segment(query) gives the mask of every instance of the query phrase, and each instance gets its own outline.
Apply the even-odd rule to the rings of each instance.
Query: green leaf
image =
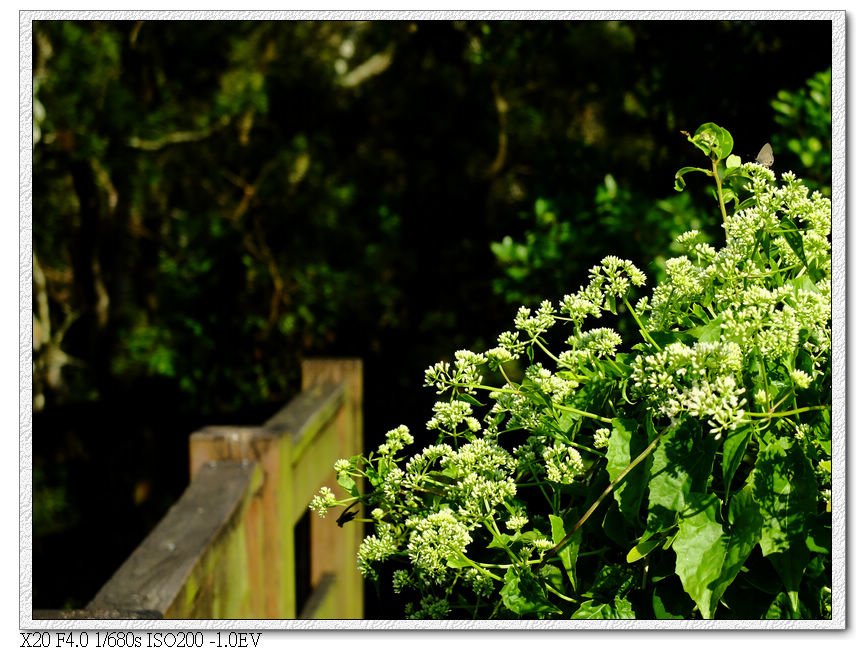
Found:
[[[663,538],[652,538],[639,542],[637,545],[630,549],[626,557],[626,560],[629,564],[635,562],[641,559],[647,555],[665,540]]]
[[[701,125],[695,132],[693,138],[689,138],[693,144],[711,158],[717,161],[721,160],[729,156],[733,148],[733,139],[729,131],[711,122]]]
[[[627,546],[632,538],[629,537],[626,529],[627,525],[621,513],[617,503],[611,502],[603,519],[602,528],[605,534],[615,543],[619,546]]]
[[[448,567],[455,568],[464,568],[471,567],[474,565],[462,554],[458,555],[452,555],[448,556],[446,562]]]
[[[752,426],[744,426],[736,429],[728,433],[723,441],[721,466],[725,492],[725,502],[729,497],[730,486],[736,471],[740,464],[753,434]]]
[[[797,618],[789,596],[785,592],[780,592],[775,598],[762,618],[770,620],[788,620]]]
[[[654,532],[669,527],[675,523],[676,515],[684,509],[687,496],[693,488],[698,492],[703,492],[714,462],[715,439],[701,439],[702,431],[695,421],[689,419],[671,430],[662,437],[653,453],[651,463],[651,477],[648,484],[648,498],[649,510],[647,530]],[[650,436],[654,436],[654,428],[648,432]],[[652,426],[649,420],[646,426]]]
[[[355,479],[346,472],[338,472],[337,481],[339,485],[354,497],[359,497],[359,491],[356,485]]]
[[[780,438],[769,442],[760,450],[753,474],[754,480],[754,496],[759,505],[763,520],[760,543],[763,554],[773,565],[789,594],[796,593],[809,558],[807,542],[811,522],[816,515],[819,495],[813,469],[797,443],[789,438]]]
[[[606,470],[612,483],[637,455],[643,452],[648,443],[643,437],[638,435],[638,425],[636,420],[615,418],[608,445]],[[614,496],[619,505],[620,511],[626,521],[633,524],[637,522],[643,498],[649,479],[650,459],[646,459],[633,469],[629,473],[615,489]]]
[[[749,491],[743,491],[735,496],[731,505],[731,515],[735,512],[735,517],[728,533],[719,522],[720,501],[715,495],[692,493],[687,497],[687,509],[683,514],[679,533],[672,545],[677,555],[675,570],[685,590],[695,601],[704,619],[711,619],[725,590],[735,578],[760,537],[761,521],[758,508]]]
[[[581,540],[582,530],[578,530],[558,552],[558,556],[562,562],[562,565],[573,589],[576,589],[576,585],[574,571],[578,555],[579,545]],[[551,514],[549,517],[551,524],[552,540],[556,545],[565,538],[566,534],[562,518]]]
[[[693,327],[686,331],[701,343],[711,343],[721,340],[721,318],[717,318],[699,327]]]
[[[779,220],[782,228],[780,233],[790,246],[793,251],[804,266],[808,267],[808,262],[805,255],[803,243],[801,235],[797,226],[791,221],[789,217],[784,217]]]
[[[674,184],[674,189],[679,192],[683,191],[686,186],[683,176],[687,173],[694,172],[701,172],[708,176],[712,175],[710,170],[697,167],[683,167],[676,172]]]
[[[601,602],[593,599],[582,603],[580,607],[571,617],[571,619],[611,619],[616,620],[635,619],[635,615],[629,601],[616,597],[612,605],[608,603]]]
[[[477,407],[483,407],[484,404],[472,396],[464,393],[456,394],[456,400],[465,402]]]
[[[511,565],[504,576],[505,583],[500,592],[503,604],[511,611],[520,616],[545,612],[553,612],[561,614],[560,610],[551,604],[546,598],[536,577],[529,572],[516,569]]]

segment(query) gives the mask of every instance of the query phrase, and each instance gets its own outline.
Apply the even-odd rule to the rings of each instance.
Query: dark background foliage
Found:
[[[360,356],[365,364],[365,430],[369,446],[401,422],[420,434],[435,396],[421,387],[424,368],[462,348],[487,349],[508,326],[517,302],[556,299],[584,284],[587,269],[609,253],[630,259],[654,275],[672,237],[697,226],[717,236],[718,225],[704,221],[712,199],[700,189],[673,197],[673,175],[680,166],[701,163],[680,132],[712,120],[731,131],[742,159],[753,159],[766,140],[776,146],[776,170],[792,170],[828,187],[829,138],[827,114],[795,93],[831,64],[830,21],[473,22],[97,22],[43,21],[34,23],[33,247],[34,251],[34,597],[34,607],[83,606],[177,498],[188,481],[187,435],[203,425],[262,422],[297,391],[301,357]]]

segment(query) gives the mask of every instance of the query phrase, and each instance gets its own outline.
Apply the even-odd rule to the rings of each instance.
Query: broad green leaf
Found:
[[[733,148],[733,139],[729,131],[711,122],[702,125],[696,130],[691,141],[701,150],[715,160],[720,160],[729,156]]]
[[[583,602],[580,607],[571,617],[573,619],[610,619],[615,620],[634,619],[635,615],[630,603],[626,600],[616,597],[613,604],[606,603],[595,600],[591,600]]]
[[[627,546],[630,542],[629,536],[626,529],[627,525],[616,502],[611,502],[603,519],[602,528],[605,534],[615,543],[619,546]]]
[[[565,593],[567,589],[562,572],[561,567],[548,563],[541,566],[538,572],[538,576],[542,581],[543,586],[542,588],[544,592],[552,597],[559,597],[555,592]]]
[[[818,490],[812,467],[795,441],[788,438],[779,438],[765,445],[759,452],[754,472],[754,497],[759,505],[763,520],[760,543],[763,554],[774,566],[789,594],[797,592],[809,555],[807,540],[811,522],[817,512]]]
[[[554,612],[560,614],[560,610],[551,604],[546,598],[537,578],[529,572],[517,571],[512,565],[505,574],[505,583],[500,592],[503,604],[511,611],[520,616],[545,612]]]
[[[700,342],[715,342],[720,340],[721,330],[721,319],[717,318],[701,326],[695,327],[687,330],[687,333],[691,335]]]
[[[716,443],[713,438],[707,440],[702,437],[702,429],[692,420],[687,420],[678,426],[672,429],[662,437],[653,453],[651,463],[651,477],[648,484],[648,498],[649,510],[647,530],[656,531],[669,527],[675,523],[676,515],[684,509],[687,496],[692,489],[702,493],[712,468]],[[654,438],[653,426],[648,434]],[[651,427],[651,421],[647,421],[647,427]]]
[[[582,530],[578,530],[568,541],[568,543],[558,551],[558,556],[561,560],[564,571],[568,578],[573,589],[576,589],[574,570],[578,556],[579,546],[582,534]],[[556,545],[565,538],[566,533],[563,521],[560,517],[551,514],[549,517],[551,524],[552,540]]]
[[[465,568],[473,566],[471,562],[463,554],[457,555],[449,555],[446,561],[448,567],[455,568]]]
[[[356,485],[355,479],[346,472],[339,472],[337,478],[338,484],[350,494],[354,497],[359,497],[359,491]]]
[[[649,441],[643,436],[638,435],[638,423],[630,419],[625,420],[614,418],[607,453],[607,471],[611,482],[615,480],[630,463],[635,458],[644,451]],[[619,505],[620,511],[626,521],[633,524],[637,522],[644,494],[648,483],[651,460],[647,458],[631,470],[614,491],[614,496]]]
[[[704,618],[711,619],[725,590],[735,578],[760,537],[761,521],[758,508],[749,492],[744,491],[734,496],[731,506],[731,515],[736,514],[728,532],[719,521],[720,501],[715,495],[692,493],[687,497],[687,508],[683,514],[679,533],[672,545],[677,555],[676,570],[685,590],[695,602]]]
[[[729,492],[731,483],[736,471],[740,464],[753,433],[752,426],[742,426],[728,433],[723,441],[721,466],[725,492],[725,502],[729,497]]]
[[[683,427],[678,427],[662,437],[652,454],[651,463],[651,475],[648,485],[648,500],[649,508],[647,530],[656,531],[668,526],[675,521],[676,514],[684,509],[686,496],[690,491],[692,479],[689,473],[683,466],[683,459],[687,458],[693,443],[683,432]]]
[[[673,548],[677,555],[676,564],[676,573],[679,577],[685,590],[695,602],[704,618],[709,619],[713,617],[712,594],[710,585],[717,576],[718,557],[723,555],[723,528],[717,520],[717,513],[720,503],[715,495],[701,494],[691,494],[688,498],[688,510],[684,513],[679,533],[673,544]]]
[[[626,562],[631,563],[635,562],[646,556],[660,544],[664,541],[664,538],[652,538],[642,541],[630,549],[626,557]]]

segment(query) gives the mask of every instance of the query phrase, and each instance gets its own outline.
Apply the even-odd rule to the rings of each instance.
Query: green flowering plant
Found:
[[[686,167],[676,175],[677,189],[684,189],[683,174],[699,171],[713,179],[726,237],[725,247],[714,249],[693,230],[677,237],[686,254],[666,261],[666,278],[648,293],[645,275],[631,263],[610,255],[589,271],[588,284],[558,301],[518,309],[512,330],[500,334],[496,346],[481,353],[464,350],[426,370],[424,382],[440,395],[421,445],[403,425],[389,432],[377,452],[336,461],[337,479],[348,495],[341,500],[325,487],[309,506],[323,516],[328,508],[364,505],[375,528],[358,549],[358,568],[368,579],[390,582],[411,618],[569,618],[573,619],[826,618],[831,617],[831,399],[831,203],[788,172],[777,185],[774,172],[758,163],[744,163],[732,153],[733,139],[726,130],[710,122],[686,137],[709,158],[710,168]],[[601,325],[609,315],[629,314],[642,341],[622,351],[620,334]]]

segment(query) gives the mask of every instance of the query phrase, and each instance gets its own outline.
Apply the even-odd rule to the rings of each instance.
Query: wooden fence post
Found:
[[[302,393],[260,427],[227,426],[207,427],[190,435],[190,472],[193,477],[205,463],[228,460],[250,460],[260,464],[264,477],[259,499],[251,508],[260,510],[260,566],[249,569],[261,575],[264,618],[298,618],[305,603],[296,602],[295,548],[294,527],[308,511],[308,504],[320,486],[327,485],[339,494],[333,475],[333,461],[362,452],[362,361],[350,359],[318,359],[304,361],[302,369]],[[362,597],[362,579],[356,568],[355,553],[362,538],[362,525],[338,528],[335,514],[324,520],[313,514],[310,520],[310,543],[311,589],[322,587],[332,594],[328,599],[316,593],[316,600],[321,603],[317,616],[340,618],[361,618],[363,614]],[[333,596],[338,593],[351,594],[350,598],[342,600]]]
[[[339,512],[333,511],[324,520],[314,513],[311,517],[311,580],[315,590],[310,600],[315,601],[319,609],[319,616],[328,614],[340,618],[363,618],[363,579],[357,568],[356,552],[363,538],[363,525],[353,521],[342,527],[335,525]],[[341,381],[347,384],[346,404],[338,416],[336,424],[338,453],[325,468],[325,473],[319,476],[315,487],[327,485],[340,499],[346,495],[337,482],[331,463],[338,458],[346,458],[363,452],[362,419],[363,384],[362,361],[353,359],[315,359],[302,362],[302,389],[331,381]],[[356,599],[345,599],[331,604],[325,592],[338,600],[340,595],[357,594]]]

